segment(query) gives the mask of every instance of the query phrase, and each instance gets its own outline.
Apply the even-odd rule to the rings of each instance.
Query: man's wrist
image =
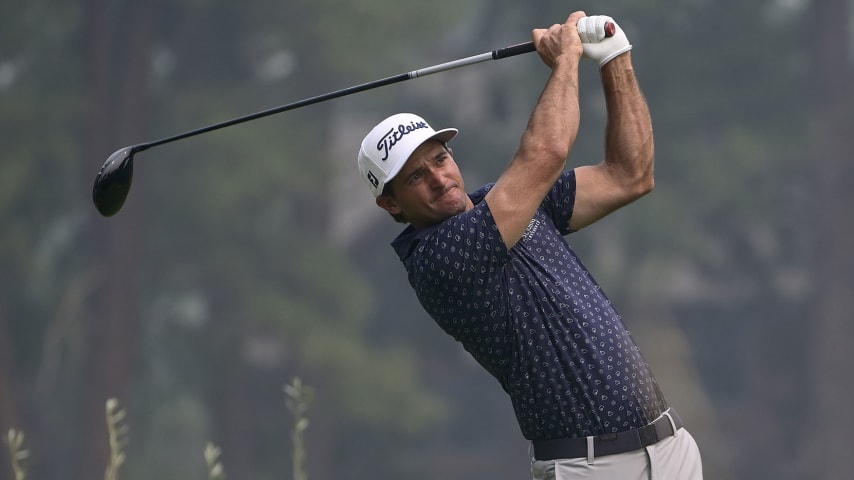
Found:
[[[603,73],[607,71],[617,69],[622,70],[629,69],[633,69],[631,58],[631,51],[629,50],[620,54],[601,66],[600,69]]]
[[[581,56],[566,54],[555,59],[552,69],[554,74],[563,75],[575,74],[578,71],[581,60]]]

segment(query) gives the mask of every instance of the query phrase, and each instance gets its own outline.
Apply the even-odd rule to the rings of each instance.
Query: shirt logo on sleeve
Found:
[[[522,236],[522,239],[529,240],[535,236],[537,232],[541,225],[541,223],[537,218],[532,218],[532,219]]]

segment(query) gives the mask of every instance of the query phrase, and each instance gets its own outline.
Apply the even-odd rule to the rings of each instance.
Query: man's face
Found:
[[[402,169],[389,183],[394,195],[383,195],[377,198],[377,205],[394,215],[401,215],[417,229],[437,224],[468,209],[471,202],[466,193],[461,173],[450,152],[439,141],[431,140],[419,146],[411,155]]]

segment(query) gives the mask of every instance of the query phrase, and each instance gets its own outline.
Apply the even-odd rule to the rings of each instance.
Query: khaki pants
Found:
[[[577,479],[604,480],[702,480],[702,469],[700,453],[695,441],[688,431],[682,427],[675,435],[662,440],[641,450],[595,458],[592,464],[585,458],[577,458],[542,461],[532,460],[532,475],[534,480],[573,480]]]

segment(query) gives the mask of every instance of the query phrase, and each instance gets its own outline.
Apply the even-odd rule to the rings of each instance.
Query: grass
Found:
[[[128,442],[128,438],[129,428],[124,422],[126,418],[126,411],[119,406],[118,400],[112,398],[107,400],[105,408],[106,412],[106,420],[108,432],[110,452],[109,463],[106,469],[104,480],[118,480],[118,473],[120,468],[127,458],[124,449]]]
[[[314,397],[314,392],[312,388],[303,384],[299,377],[295,377],[292,382],[284,387],[286,405],[294,417],[294,426],[291,436],[293,444],[293,480],[308,480],[304,434],[309,424],[308,409]],[[129,429],[126,412],[115,398],[111,398],[106,401],[105,412],[110,453],[104,477],[105,480],[119,480],[119,473],[126,460],[125,448],[129,441]],[[30,455],[24,444],[24,431],[9,429],[4,440],[7,445],[15,480],[26,480],[28,472],[27,468]],[[208,480],[226,480],[225,468],[220,460],[221,449],[210,441],[204,449],[203,455],[207,466]]]
[[[208,468],[208,476],[209,480],[226,480],[226,476],[224,468],[219,459],[221,453],[221,449],[209,441],[206,447],[204,453],[205,460]]]
[[[26,463],[29,458],[29,452],[23,447],[24,443],[24,432],[13,429],[9,429],[5,440],[8,446],[12,469],[16,480],[25,480],[27,476]]]
[[[286,396],[286,405],[291,412],[294,418],[294,428],[292,433],[293,453],[293,480],[307,480],[307,470],[305,464],[306,456],[306,452],[303,435],[309,424],[309,419],[307,413],[309,406],[313,399],[314,393],[312,388],[304,385],[299,377],[295,377],[291,384],[285,386],[284,389]]]

